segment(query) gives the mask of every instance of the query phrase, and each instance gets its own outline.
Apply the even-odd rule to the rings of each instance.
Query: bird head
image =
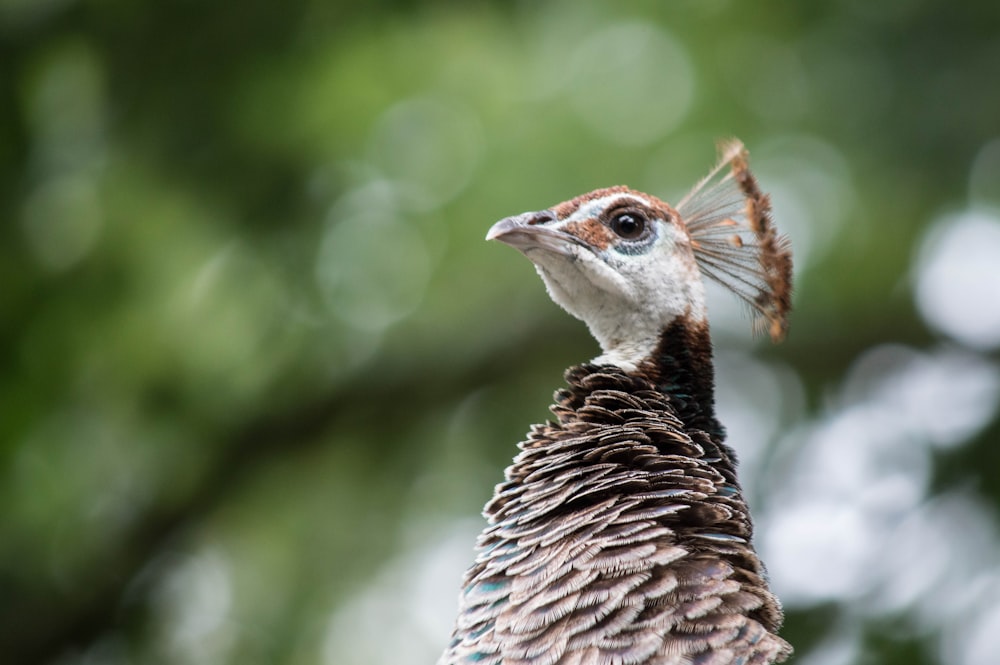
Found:
[[[705,322],[704,291],[689,236],[674,208],[656,198],[624,187],[597,190],[543,211],[526,213],[501,220],[490,229],[487,239],[495,239],[515,247],[533,262],[554,301],[575,317],[584,320],[605,354],[597,360],[633,369],[653,351],[661,331],[680,316],[701,324]]]
[[[486,236],[513,246],[533,262],[554,301],[572,315],[584,321],[604,352],[594,362],[614,364],[632,372],[653,354],[665,329],[679,320],[695,327],[707,327],[703,274],[723,284],[743,301],[776,341],[784,335],[790,293],[791,263],[787,240],[777,235],[770,224],[768,198],[760,192],[747,167],[745,149],[736,141],[723,145],[721,162],[675,208],[658,198],[621,186],[596,190],[542,211],[525,213],[498,221]]]

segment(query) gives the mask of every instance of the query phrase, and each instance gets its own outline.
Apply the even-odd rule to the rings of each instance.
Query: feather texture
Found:
[[[687,428],[679,416],[676,402],[651,381],[610,366],[583,365],[567,371],[568,388],[558,392],[552,409],[558,420],[534,427],[485,511],[489,524],[478,542],[478,557],[466,576],[454,638],[440,664],[479,663],[486,665],[572,665],[764,664],[781,661],[791,652],[788,644],[774,633],[782,620],[780,606],[765,584],[761,565],[750,544],[753,524],[735,479],[734,461],[727,448],[704,432]]]

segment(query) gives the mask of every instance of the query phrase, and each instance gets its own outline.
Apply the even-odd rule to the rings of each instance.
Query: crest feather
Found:
[[[733,139],[720,143],[718,164],[675,206],[691,236],[695,258],[703,274],[727,288],[749,307],[753,315],[753,326],[756,333],[767,332],[773,341],[778,342],[785,336],[790,305],[792,268],[790,246],[786,237],[778,234],[771,222],[769,197],[761,192],[748,166],[748,153],[740,141]]]

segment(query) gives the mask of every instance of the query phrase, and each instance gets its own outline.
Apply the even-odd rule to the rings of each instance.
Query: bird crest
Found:
[[[786,237],[778,234],[772,224],[770,198],[761,192],[748,164],[748,152],[740,141],[733,139],[720,143],[718,164],[675,206],[691,237],[694,256],[702,273],[736,295],[752,313],[755,333],[767,332],[773,341],[781,341],[787,332],[787,316],[790,306],[792,268],[790,246]]]

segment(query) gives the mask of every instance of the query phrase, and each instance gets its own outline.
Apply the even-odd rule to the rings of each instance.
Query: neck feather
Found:
[[[652,352],[637,368],[635,373],[655,384],[660,391],[668,395],[681,418],[690,429],[701,429],[720,441],[724,436],[724,429],[715,417],[714,400],[714,370],[711,341],[707,322],[681,317],[668,324],[661,332],[656,346]]]

